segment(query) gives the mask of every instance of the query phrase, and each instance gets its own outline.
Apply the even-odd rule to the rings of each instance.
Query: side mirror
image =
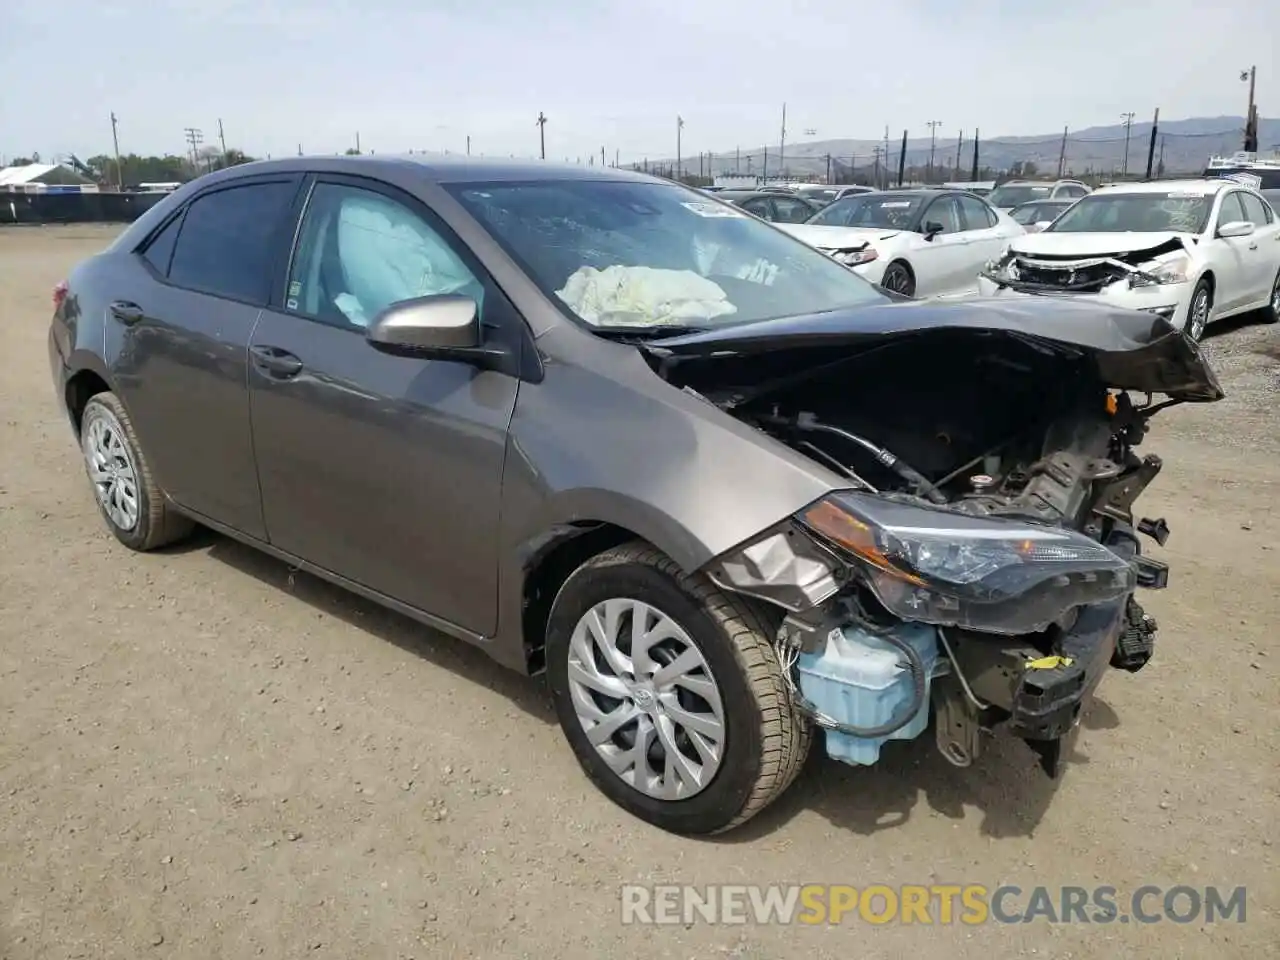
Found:
[[[1050,225],[1053,221],[1046,220],[1035,222],[1032,226],[1035,232],[1041,232]]]
[[[1232,238],[1248,236],[1252,234],[1255,230],[1255,225],[1249,221],[1231,221],[1218,228],[1218,236],[1222,238]]]
[[[934,221],[929,221],[924,224],[924,237],[927,241],[931,241],[937,235],[942,233],[945,229],[942,223]]]
[[[467,362],[487,367],[494,359],[506,356],[502,348],[484,346],[477,302],[470,297],[454,295],[434,295],[396,302],[388,306],[373,319],[366,331],[366,341],[377,350],[394,355]]]

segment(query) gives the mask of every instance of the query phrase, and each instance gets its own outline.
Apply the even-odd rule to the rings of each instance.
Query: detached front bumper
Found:
[[[979,276],[979,296],[989,297],[1052,296],[1147,312],[1163,317],[1178,329],[1183,328],[1187,319],[1194,286],[1191,282],[1154,285],[1141,287],[1129,287],[1127,283],[1117,283],[1096,292],[1084,293],[1022,287],[1017,284],[1001,285],[985,276]]]

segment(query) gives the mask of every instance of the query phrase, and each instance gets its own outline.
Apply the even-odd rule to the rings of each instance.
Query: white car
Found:
[[[977,293],[978,275],[985,264],[1005,250],[1012,238],[1025,234],[1024,228],[971,193],[944,189],[911,189],[884,191],[844,197],[828,205],[803,224],[777,224],[780,228],[854,269],[866,279],[896,293],[911,297],[955,296]]]
[[[1258,192],[1232,181],[1217,178],[1125,184],[1102,188],[1075,203],[1042,232],[1015,239],[1006,253],[984,270],[980,285],[982,295],[1045,294],[1085,298],[1160,315],[1198,341],[1211,321],[1259,309],[1273,322],[1280,317],[1280,216]]]

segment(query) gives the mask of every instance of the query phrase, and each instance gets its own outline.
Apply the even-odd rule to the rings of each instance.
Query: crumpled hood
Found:
[[[858,250],[877,240],[889,239],[898,235],[901,231],[888,228],[864,228],[845,227],[811,224],[776,224],[782,229],[809,245],[822,250]]]
[[[1031,256],[1046,255],[1052,257],[1110,257],[1152,250],[1159,252],[1176,244],[1190,245],[1194,235],[1173,232],[1076,233],[1047,231],[1018,237],[1011,242],[1010,248],[1013,253]]]
[[[1197,346],[1166,320],[1153,314],[1054,297],[978,298],[961,301],[884,302],[820,314],[781,318],[647,342],[640,347],[668,367],[690,360],[708,360],[758,352],[809,348],[876,347],[891,340],[936,335],[943,332],[968,331],[978,337],[1007,336],[1021,339],[1063,356],[1091,356],[1104,383],[1114,388],[1157,393],[1184,400],[1215,401],[1224,395],[1214,373]]]

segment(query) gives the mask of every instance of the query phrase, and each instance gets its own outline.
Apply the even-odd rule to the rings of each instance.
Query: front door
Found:
[[[254,537],[265,537],[251,438],[247,354],[251,333],[269,296],[274,258],[291,226],[289,214],[301,177],[276,175],[215,188],[201,194],[150,238],[134,257],[132,267],[115,277],[108,312],[106,354],[120,396],[134,423],[160,487],[179,504]]]
[[[519,384],[515,377],[454,362],[390,356],[371,347],[363,332],[376,313],[395,301],[433,294],[459,293],[475,297],[486,324],[507,305],[471,254],[423,204],[374,181],[324,176],[314,183],[304,212],[282,302],[264,311],[250,344],[252,422],[265,520],[271,544],[307,561],[478,634],[489,635],[496,627],[499,504],[507,435]]]
[[[941,224],[942,231],[934,235],[931,241],[921,245],[919,252],[922,267],[917,270],[916,296],[921,298],[961,292],[967,289],[969,266],[975,259],[970,249],[970,237],[964,229],[955,198],[945,194],[933,200],[923,214],[921,221],[922,229],[927,223]],[[972,271],[975,286],[979,262]]]

